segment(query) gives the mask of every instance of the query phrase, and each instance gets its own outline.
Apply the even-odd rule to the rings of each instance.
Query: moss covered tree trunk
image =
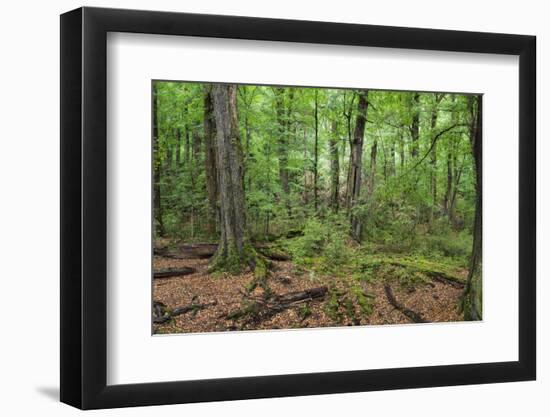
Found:
[[[205,85],[203,96],[204,113],[203,126],[204,130],[205,172],[205,178],[208,203],[207,222],[209,233],[214,234],[218,229],[219,218],[217,164],[215,116],[214,112],[212,94],[212,85]]]
[[[469,106],[471,111],[470,137],[474,159],[474,164],[476,184],[476,198],[475,213],[474,234],[469,273],[463,296],[463,309],[465,320],[482,320],[482,122],[481,118],[482,114],[482,98],[479,96],[470,98]]]
[[[153,183],[153,197],[154,207],[155,229],[156,236],[159,237],[164,235],[164,228],[162,212],[160,183],[161,171],[161,163],[159,142],[158,115],[159,108],[158,103],[158,93],[155,81],[153,84],[153,131],[153,168],[154,174]]]
[[[368,92],[361,92],[359,95],[356,120],[354,132],[351,145],[350,156],[350,189],[349,194],[350,198],[351,218],[351,235],[356,241],[361,241],[361,225],[360,218],[353,211],[359,202],[362,182],[362,166],[363,144],[366,121],[367,109],[368,105],[367,98]]]
[[[219,182],[220,222],[220,239],[218,248],[212,259],[211,270],[221,271],[238,274],[248,267],[255,268],[255,254],[252,248],[248,245],[246,235],[245,203],[243,181],[243,152],[239,134],[236,93],[238,86],[217,84],[212,88],[213,104],[216,126],[218,178]]]

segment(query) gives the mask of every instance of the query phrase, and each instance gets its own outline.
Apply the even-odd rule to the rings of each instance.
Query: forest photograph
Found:
[[[230,84],[153,80],[151,105],[152,139],[152,236],[153,240],[152,333],[163,334],[474,321],[482,321],[482,96],[477,94]]]

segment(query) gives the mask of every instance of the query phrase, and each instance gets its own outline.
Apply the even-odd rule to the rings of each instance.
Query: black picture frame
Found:
[[[290,396],[534,380],[536,376],[536,104],[536,38],[531,36],[288,20],[83,7],[61,15],[61,354],[61,401],[82,409],[89,409]],[[107,279],[106,275],[107,213],[107,181],[106,40],[108,32],[121,32],[329,44],[516,55],[519,59],[519,361],[505,362],[265,376],[107,386]]]

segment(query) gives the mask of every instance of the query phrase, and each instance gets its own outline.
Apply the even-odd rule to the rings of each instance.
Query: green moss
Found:
[[[401,283],[406,286],[425,283],[435,276],[441,276],[450,280],[462,283],[465,281],[460,275],[460,268],[450,263],[430,261],[420,257],[379,256],[365,257],[358,263],[359,273],[375,275],[379,278],[395,278]]]
[[[257,254],[253,247],[247,243],[244,244],[242,253],[240,253],[235,243],[228,241],[226,253],[217,252],[212,259],[209,268],[209,273],[224,272],[233,275],[237,275],[243,272],[247,269],[257,265]]]

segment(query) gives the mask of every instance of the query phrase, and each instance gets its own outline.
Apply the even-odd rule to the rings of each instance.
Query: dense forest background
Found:
[[[370,272],[389,259],[406,269],[404,280],[421,280],[437,271],[463,271],[463,291],[456,304],[466,319],[481,319],[481,97],[463,94],[232,85],[157,81],[153,83],[154,213],[156,243],[172,244],[210,242],[218,245],[209,263],[209,273],[238,274],[246,270],[257,271],[255,277],[266,275],[265,248],[287,254],[295,266],[307,272],[337,275],[345,271],[358,280],[373,279]],[[401,277],[403,269],[383,272]],[[360,261],[370,258],[370,268]]]

